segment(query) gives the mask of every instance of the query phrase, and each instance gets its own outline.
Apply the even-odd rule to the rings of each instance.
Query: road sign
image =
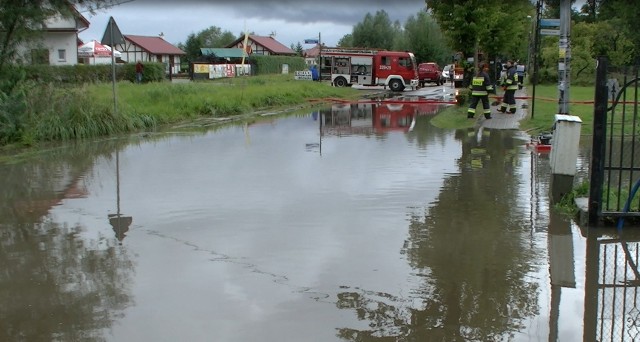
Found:
[[[297,80],[309,80],[309,81],[313,80],[312,76],[312,72],[308,70],[304,70],[306,71],[295,71],[294,75],[294,79]]]
[[[123,36],[114,19],[110,17],[108,24],[100,44],[108,45],[115,49],[115,44],[124,44],[125,42]]]
[[[546,18],[548,19],[540,19],[539,27],[559,27],[560,25],[560,19],[552,19]]]
[[[558,29],[540,29],[540,34],[543,35],[559,36],[560,34],[560,30]]]

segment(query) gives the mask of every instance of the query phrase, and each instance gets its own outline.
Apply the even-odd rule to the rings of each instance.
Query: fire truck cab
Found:
[[[419,83],[417,66],[414,55],[410,52],[360,49],[354,48],[327,48],[322,50],[321,61],[321,79],[330,80],[334,86],[345,87],[354,85],[375,86],[387,86],[393,91],[403,91],[406,87],[417,88]]]

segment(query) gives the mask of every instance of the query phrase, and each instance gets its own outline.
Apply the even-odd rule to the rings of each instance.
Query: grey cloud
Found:
[[[208,9],[219,7],[231,9],[240,16],[270,20],[278,19],[294,23],[332,22],[337,24],[354,25],[362,20],[367,13],[375,14],[379,10],[386,11],[392,21],[399,20],[402,24],[410,15],[414,15],[424,9],[424,0],[405,0],[399,1],[385,0],[362,0],[358,1],[338,0],[268,0],[264,1],[260,0],[235,1],[221,0],[189,0],[185,1],[167,0],[134,0],[132,4],[141,9],[143,16],[146,9],[164,7],[188,7]]]

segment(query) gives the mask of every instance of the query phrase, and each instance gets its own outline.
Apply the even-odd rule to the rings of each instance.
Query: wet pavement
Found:
[[[59,146],[22,161],[0,165],[2,200],[0,220],[0,340],[173,341],[592,341],[600,338],[597,322],[617,322],[593,314],[592,277],[593,254],[588,249],[592,242],[575,222],[551,211],[548,155],[527,149],[528,137],[516,130],[482,126],[459,131],[438,129],[429,123],[442,106],[434,103],[401,104],[371,102],[356,104],[335,104],[281,117],[266,117],[250,124],[195,129],[177,128],[164,132]],[[588,174],[587,147],[581,149],[580,175]],[[632,329],[611,329],[623,341]],[[446,93],[446,88],[420,90]]]

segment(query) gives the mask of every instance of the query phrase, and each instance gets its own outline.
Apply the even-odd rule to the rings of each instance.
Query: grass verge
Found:
[[[137,84],[127,82],[80,85],[61,88],[47,84],[26,83],[0,106],[0,147],[33,147],[46,142],[64,141],[89,138],[156,129],[161,126],[203,118],[227,118],[262,110],[283,108],[290,106],[315,103],[332,98],[355,99],[361,94],[357,89],[331,87],[327,82],[295,81],[291,75],[267,75],[261,76],[233,78],[202,82],[174,83],[169,82]]]
[[[558,109],[558,105],[557,101],[558,95],[557,85],[536,85],[536,97],[535,104],[533,104],[531,98],[527,99],[528,103],[528,116],[520,122],[520,129],[530,132],[532,134],[550,130],[554,122]],[[580,117],[582,121],[581,130],[581,135],[591,135],[593,130],[593,103],[588,103],[594,100],[595,91],[594,87],[578,86],[572,86],[570,90],[570,95],[571,101],[569,109],[571,115],[575,115]],[[457,129],[462,129],[470,127],[475,124],[475,120],[466,120],[467,102],[461,106],[453,106],[442,112],[430,122],[438,127],[442,128]],[[526,90],[526,96],[532,97],[532,87],[530,84]],[[534,109],[533,116],[531,111],[532,107]],[[482,109],[480,104],[477,109]]]

